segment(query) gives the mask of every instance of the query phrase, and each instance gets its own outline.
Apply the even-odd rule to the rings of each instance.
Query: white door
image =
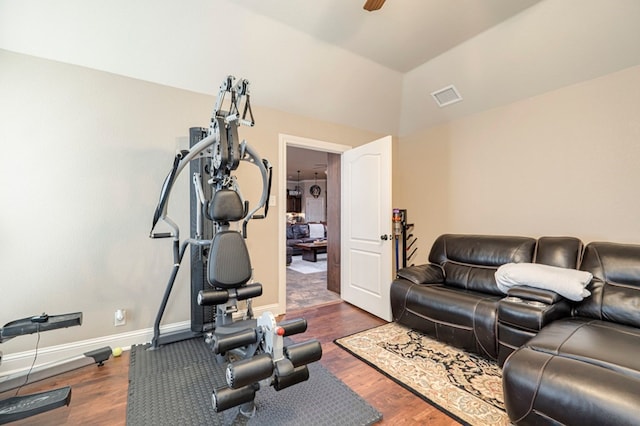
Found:
[[[345,152],[342,156],[341,236],[341,297],[346,301],[390,322],[391,310],[389,297],[392,274],[392,248],[393,242],[390,236],[392,229],[392,210],[391,201],[392,137],[388,136]]]

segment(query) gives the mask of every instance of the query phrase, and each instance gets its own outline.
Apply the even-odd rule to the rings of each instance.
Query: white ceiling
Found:
[[[78,65],[202,93],[216,94],[219,84],[228,73],[251,80],[252,103],[383,134],[405,136],[441,123],[640,64],[640,0],[388,0],[380,11],[368,12],[362,9],[363,0],[125,0],[0,0],[0,48]],[[454,83],[464,101],[439,109],[429,93]]]
[[[364,0],[316,0],[312,1],[236,0],[236,4],[288,26],[329,44],[334,45],[371,60],[390,69],[404,73],[413,69],[468,39],[518,13],[541,0],[388,0],[379,11],[369,12],[363,9]]]
[[[322,180],[326,179],[327,162],[328,160],[326,152],[318,151],[295,147],[287,147],[287,179],[292,180],[297,180],[299,171],[300,180],[310,180],[316,178]]]

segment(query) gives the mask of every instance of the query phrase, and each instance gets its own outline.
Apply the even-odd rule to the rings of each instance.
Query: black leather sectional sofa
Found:
[[[391,301],[394,320],[452,345],[497,361],[503,368],[503,387],[507,413],[514,424],[640,424],[640,245],[593,242],[584,247],[579,239],[571,237],[544,237],[540,238],[449,234],[440,236],[433,244],[427,264],[401,269],[391,286]],[[577,303],[553,291],[532,286],[513,286],[504,294],[496,284],[495,274],[499,267],[508,263],[532,263],[588,271],[593,277],[586,288],[592,294]]]
[[[322,235],[311,235],[310,227],[310,223],[298,223],[294,224],[286,224],[286,246],[291,248],[291,254],[296,255],[302,254],[302,249],[296,247],[297,244],[304,243],[310,243],[318,240],[319,239],[326,239],[327,236],[326,231],[326,225],[322,224],[313,226],[322,226],[323,230]],[[321,249],[319,252],[323,252]]]

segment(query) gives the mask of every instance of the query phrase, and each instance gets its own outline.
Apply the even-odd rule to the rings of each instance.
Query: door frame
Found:
[[[278,185],[278,197],[280,201],[278,205],[278,299],[279,313],[286,313],[286,201],[286,192],[287,178],[286,171],[287,157],[286,155],[287,147],[295,147],[337,154],[340,154],[353,148],[352,146],[345,145],[319,140],[285,134],[279,134],[279,139],[278,154],[279,158]]]

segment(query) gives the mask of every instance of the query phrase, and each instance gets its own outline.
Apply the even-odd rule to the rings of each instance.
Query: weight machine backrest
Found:
[[[216,288],[226,289],[237,288],[245,285],[250,279],[252,274],[250,257],[242,234],[236,231],[229,230],[217,231],[214,236],[209,253],[207,276],[210,285]],[[242,220],[245,215],[245,210],[242,202],[237,192],[229,189],[223,189],[216,192],[209,206],[210,217],[219,225],[226,226],[229,222]]]

